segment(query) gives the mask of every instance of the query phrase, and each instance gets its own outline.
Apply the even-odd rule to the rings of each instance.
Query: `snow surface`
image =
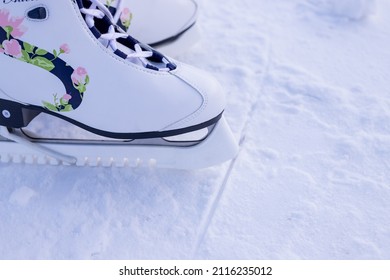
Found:
[[[240,152],[237,158],[221,166],[195,171],[140,169],[60,167],[0,164],[0,258],[5,259],[390,259],[390,69],[390,2],[386,0],[367,1],[359,0],[239,0],[211,1],[199,0],[201,8],[199,22],[203,37],[199,45],[178,59],[212,72],[225,87],[228,101],[225,115],[240,143]]]

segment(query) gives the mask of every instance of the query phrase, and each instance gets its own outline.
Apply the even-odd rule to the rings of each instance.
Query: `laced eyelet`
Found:
[[[104,45],[112,50],[114,54],[119,54],[120,57],[134,63],[141,64],[146,68],[158,71],[169,71],[173,69],[174,64],[169,61],[162,55],[156,52],[151,48],[142,44],[135,40],[126,40],[126,42],[130,42],[131,48],[120,49],[118,39],[128,39],[130,36],[125,32],[116,26],[115,21],[115,16],[113,16],[107,7],[98,0],[88,0],[92,3],[89,8],[81,7],[79,11],[85,15],[85,20],[89,28],[96,30],[95,23],[95,18],[101,20],[106,18],[110,24],[106,33],[100,33],[98,38],[100,41],[104,41]],[[162,56],[161,57],[160,61],[155,62],[153,58]],[[121,4],[119,0],[117,6]],[[147,59],[151,57],[151,61]]]

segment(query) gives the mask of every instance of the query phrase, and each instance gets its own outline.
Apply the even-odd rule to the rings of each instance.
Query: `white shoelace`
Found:
[[[112,24],[109,28],[107,33],[101,35],[100,39],[107,41],[107,47],[111,48],[113,52],[117,51],[118,49],[117,39],[122,38],[127,38],[128,34],[124,32],[117,32],[114,25],[118,21],[114,18],[120,13],[116,13],[115,17],[113,17],[107,7],[98,0],[89,0],[93,3],[90,8],[84,8],[80,9],[81,13],[85,14],[85,20],[89,28],[91,28],[95,26],[94,18],[102,19],[105,15],[109,18]],[[143,50],[139,44],[134,44],[134,50],[126,49],[125,53],[122,49],[121,51],[127,55],[126,59],[132,62],[138,63],[136,60],[140,60],[145,67],[148,63],[147,58],[153,56],[153,52]],[[121,0],[118,0],[117,8],[120,8]]]
[[[114,21],[112,22],[118,22],[119,19],[121,15],[122,7],[122,0],[117,0],[115,1],[116,3],[114,7],[116,10],[114,17],[113,15],[113,19]]]

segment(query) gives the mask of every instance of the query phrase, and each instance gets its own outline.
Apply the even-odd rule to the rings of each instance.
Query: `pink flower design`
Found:
[[[73,97],[71,95],[67,94],[66,94],[61,98],[64,100],[68,101]]]
[[[4,53],[14,57],[16,58],[20,58],[22,55],[22,49],[18,41],[14,39],[10,39],[12,40],[4,40],[2,44],[4,49]]]
[[[62,44],[60,47],[60,52],[67,54],[71,53],[70,52],[70,49],[68,45],[69,44],[64,43],[66,44]]]
[[[0,47],[0,53],[4,53],[4,49]]]
[[[124,8],[121,13],[121,17],[120,17],[122,22],[123,22],[127,21],[130,17],[131,13],[130,14],[130,9],[128,8]]]
[[[0,26],[7,26],[8,24],[9,18],[8,20],[9,16],[9,11],[4,9],[1,9],[0,12]]]
[[[9,11],[4,9],[0,9],[0,26],[4,28],[5,27],[12,27],[11,35],[15,38],[19,38],[20,37],[25,33],[27,29],[23,26],[21,25],[24,19],[24,17],[10,17],[9,12]]]
[[[75,85],[85,84],[86,82],[86,78],[88,74],[85,68],[81,67],[79,67],[72,73],[71,77],[72,81]]]
[[[129,8],[124,8],[121,13],[120,20],[124,27],[129,28],[129,27],[131,23],[132,18],[132,14]]]

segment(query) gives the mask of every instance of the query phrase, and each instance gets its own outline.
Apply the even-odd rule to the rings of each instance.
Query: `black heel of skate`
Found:
[[[40,112],[36,110],[29,108],[29,106],[8,100],[0,99],[0,125],[2,126],[14,128],[19,128],[26,127],[34,118],[40,114]]]

